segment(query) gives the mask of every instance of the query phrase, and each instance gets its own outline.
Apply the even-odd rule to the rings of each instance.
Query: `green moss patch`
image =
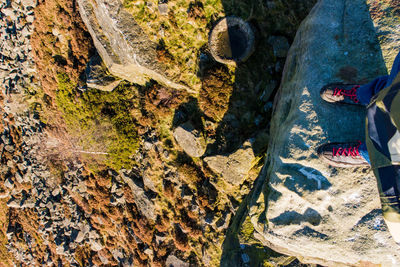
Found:
[[[134,162],[132,156],[138,147],[138,137],[136,124],[130,113],[136,102],[136,88],[126,82],[122,82],[113,92],[105,92],[97,90],[88,90],[81,93],[64,72],[57,75],[58,83],[58,90],[56,96],[56,102],[59,109],[63,112],[64,118],[68,126],[68,131],[75,140],[70,140],[76,151],[84,151],[83,154],[99,155],[103,155],[105,165],[116,169],[131,167]]]

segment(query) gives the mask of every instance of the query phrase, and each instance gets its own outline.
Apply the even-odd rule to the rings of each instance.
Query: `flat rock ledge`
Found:
[[[180,90],[186,90],[190,93],[195,93],[192,89],[184,85],[178,83],[165,75],[166,67],[157,60],[156,51],[156,44],[150,41],[146,35],[140,27],[135,21],[132,15],[125,10],[120,0],[78,0],[79,10],[82,18],[93,40],[95,47],[111,73],[116,76],[136,84],[145,85],[148,80],[153,79],[169,87]]]
[[[396,245],[388,232],[383,220],[375,177],[368,168],[359,168],[345,169],[333,168],[320,161],[316,153],[316,148],[326,142],[343,142],[364,140],[365,109],[359,107],[335,105],[323,102],[319,95],[320,89],[325,85],[332,82],[365,83],[377,76],[386,74],[385,64],[365,0],[320,0],[300,27],[288,55],[280,88],[275,102],[271,130],[271,135],[266,163],[255,186],[249,208],[249,215],[255,228],[255,236],[266,245],[282,253],[295,256],[305,263],[312,263],[327,266],[400,266],[400,247]]]

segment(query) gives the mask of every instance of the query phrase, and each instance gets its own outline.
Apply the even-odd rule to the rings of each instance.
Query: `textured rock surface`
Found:
[[[244,179],[248,173],[252,166],[255,157],[251,143],[247,140],[240,148],[231,154],[227,155],[220,155],[212,156],[204,158],[204,160],[212,170],[216,172],[221,174],[224,180],[234,185],[239,185]]]
[[[206,143],[203,135],[199,131],[195,129],[191,123],[187,122],[187,123],[181,125],[177,127],[174,131],[174,136],[178,143],[187,154],[192,157],[201,157],[204,153],[206,149]]]
[[[86,71],[86,82],[88,87],[91,88],[98,89],[104,91],[111,91],[117,87],[121,81],[121,80],[109,74],[107,68],[98,54],[95,54],[90,60],[87,66]]]
[[[171,255],[167,258],[166,265],[166,266],[171,267],[188,267],[189,265],[189,264],[182,261],[178,258],[173,255]]]
[[[15,151],[13,159],[6,162],[9,170],[16,169],[15,175],[11,176],[6,184],[8,195],[12,197],[7,202],[7,207],[15,209],[32,209],[37,216],[40,226],[37,230],[41,237],[45,239],[52,237],[55,243],[55,253],[49,250],[46,257],[48,263],[53,262],[58,256],[63,255],[72,263],[76,263],[73,254],[78,244],[90,244],[96,248],[100,248],[99,237],[94,229],[86,222],[88,218],[73,200],[69,192],[77,192],[85,199],[89,195],[81,190],[87,178],[82,172],[82,164],[76,162],[69,165],[69,171],[65,173],[62,185],[58,183],[47,167],[43,165],[44,158],[39,151],[43,149],[43,144],[47,137],[43,130],[43,124],[28,113],[20,113],[15,123],[23,135],[20,150],[23,151],[21,155],[17,156],[17,147],[10,135],[10,127],[5,128],[1,135],[0,148],[4,139]],[[17,241],[18,231],[15,227],[9,227],[7,231],[8,242],[7,249],[18,260],[35,265],[34,261],[35,252],[21,248]],[[65,206],[59,200],[63,199],[70,214],[69,218],[65,218]],[[0,114],[5,120],[10,115],[4,112]],[[4,162],[4,152],[0,158]],[[66,240],[65,236],[72,236]]]
[[[11,94],[21,93],[34,83],[35,70],[32,58],[28,56],[32,49],[30,39],[33,31],[33,27],[32,23],[34,15],[33,9],[36,5],[35,1],[4,1],[0,1],[0,34],[1,38],[0,47],[0,87],[3,93],[8,96]]]
[[[80,0],[78,2],[81,15],[93,39],[93,41],[98,51],[111,73],[128,81],[144,85],[149,79],[153,79],[170,87],[178,89],[185,89],[191,91],[188,87],[178,84],[171,79],[165,76],[165,68],[161,63],[157,61],[156,48],[156,44],[151,42],[134,20],[130,14],[124,10],[119,0],[98,0],[94,1]]]
[[[320,0],[300,27],[288,55],[281,84],[275,104],[268,155],[260,180],[255,189],[250,209],[250,217],[256,231],[255,236],[265,244],[280,252],[299,257],[302,261],[331,266],[360,265],[365,262],[387,266],[398,266],[400,262],[399,248],[392,239],[383,222],[375,178],[370,170],[365,168],[341,169],[332,168],[319,160],[316,153],[316,147],[326,142],[344,142],[354,140],[364,140],[364,120],[365,112],[362,108],[350,106],[337,106],[323,102],[319,95],[321,87],[332,82],[366,82],[379,75],[385,74],[385,65],[367,6],[363,0],[342,0],[336,1]]]
[[[156,207],[152,201],[147,197],[145,193],[146,193],[138,184],[137,185],[138,181],[140,186],[140,182],[134,172],[128,173],[121,172],[121,176],[123,181],[132,189],[132,193],[139,209],[141,212],[145,217],[154,221],[156,220],[156,211],[157,211]]]
[[[380,41],[381,47],[387,68],[391,68],[393,62],[399,50],[400,46],[400,28],[398,27],[400,19],[400,6],[398,1],[388,0],[367,0],[370,10],[371,17],[374,23],[379,41]]]

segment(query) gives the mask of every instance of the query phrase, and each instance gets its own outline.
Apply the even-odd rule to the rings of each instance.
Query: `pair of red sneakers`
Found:
[[[363,157],[360,148],[367,150],[360,140],[357,142],[341,143],[330,143],[320,146],[317,150],[318,156],[329,164],[335,167],[347,167],[368,166],[369,162]],[[361,85],[330,84],[324,87],[323,87],[320,93],[322,99],[328,102],[338,104],[347,104],[365,106],[357,99],[357,91]]]

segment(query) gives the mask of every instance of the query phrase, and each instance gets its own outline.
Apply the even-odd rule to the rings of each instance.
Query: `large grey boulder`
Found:
[[[137,178],[134,173],[128,173],[123,170],[120,171],[120,176],[121,178],[131,189],[132,194],[136,204],[143,216],[150,220],[155,221],[156,219],[158,209],[157,208],[153,201],[149,199],[146,193],[142,187],[137,184]]]
[[[109,70],[112,74],[131,82],[144,85],[149,79],[153,79],[169,87],[186,90],[190,92],[194,92],[190,88],[177,82],[166,76],[166,68],[162,63],[157,60],[156,49],[156,44],[150,41],[138,24],[134,20],[133,16],[124,9],[120,0],[78,0],[79,10],[82,18],[92,38],[96,48]]]
[[[181,125],[180,125],[174,130],[173,135],[179,145],[189,156],[194,157],[201,157],[205,153],[206,149],[206,142],[204,136],[201,132],[194,128],[194,126],[189,122],[187,122]]]
[[[217,155],[206,157],[205,156],[204,160],[213,171],[222,175],[223,179],[229,183],[233,185],[239,185],[243,182],[254,163],[255,157],[251,142],[246,140],[242,146],[232,153],[227,155]]]
[[[366,3],[362,0],[320,0],[300,27],[288,55],[280,88],[276,99],[271,127],[271,134],[267,159],[251,197],[249,215],[255,230],[255,236],[266,245],[282,253],[298,257],[303,262],[320,264],[326,266],[359,266],[372,263],[384,266],[400,266],[400,247],[393,241],[383,221],[376,181],[372,172],[367,168],[338,169],[330,167],[319,159],[316,153],[317,147],[327,142],[344,142],[364,139],[365,110],[361,107],[333,105],[322,101],[319,95],[320,90],[324,85],[334,82],[366,82],[379,75],[386,74],[386,68]]]

